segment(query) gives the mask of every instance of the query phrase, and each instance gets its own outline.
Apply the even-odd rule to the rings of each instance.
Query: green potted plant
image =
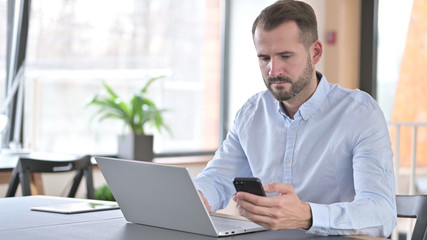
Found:
[[[156,104],[146,96],[149,86],[155,81],[164,77],[160,76],[149,79],[147,83],[141,88],[135,91],[133,95],[129,101],[125,101],[115,93],[111,87],[105,82],[102,83],[106,91],[101,93],[96,94],[87,106],[95,106],[98,108],[93,117],[98,117],[99,122],[108,119],[115,119],[121,121],[124,125],[131,133],[129,133],[118,136],[118,157],[128,159],[150,161],[153,159],[153,135],[146,135],[146,130],[147,126],[154,127],[160,132],[162,128],[170,131],[163,118],[164,109],[157,108]]]
[[[95,189],[95,199],[100,200],[111,201],[115,201],[115,199],[108,185],[106,184],[103,185]]]

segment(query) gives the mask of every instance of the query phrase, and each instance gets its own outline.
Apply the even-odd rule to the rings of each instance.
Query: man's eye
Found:
[[[287,59],[291,57],[291,55],[289,54],[285,55],[280,56],[284,59]]]
[[[261,57],[259,58],[260,60],[265,62],[270,60],[270,58],[268,57]]]

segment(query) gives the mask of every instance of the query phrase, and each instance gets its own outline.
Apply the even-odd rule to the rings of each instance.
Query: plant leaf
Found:
[[[100,122],[106,119],[118,119],[123,121],[124,125],[130,129],[135,134],[144,134],[145,130],[144,128],[146,124],[155,127],[157,131],[161,132],[161,128],[165,128],[170,134],[170,129],[164,122],[162,115],[165,110],[159,110],[153,101],[144,96],[147,91],[149,86],[155,81],[165,76],[158,76],[150,79],[144,86],[144,87],[135,92],[129,102],[123,101],[104,80],[102,83],[106,91],[102,94],[96,94],[85,106],[95,106],[99,109],[93,114],[92,118],[97,117],[99,122]]]
[[[157,80],[166,77],[162,75],[163,76],[154,77],[150,79],[149,80],[144,86],[141,91],[142,93],[146,93],[148,89],[148,88],[153,82]]]

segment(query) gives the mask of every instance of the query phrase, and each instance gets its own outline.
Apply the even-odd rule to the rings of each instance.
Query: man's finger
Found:
[[[242,192],[237,192],[234,197],[233,199],[237,202],[240,201],[245,201],[250,203],[254,205],[267,207],[270,206],[270,198],[256,195],[250,193]]]
[[[249,214],[253,215],[266,216],[270,216],[273,214],[274,214],[275,209],[271,208],[272,207],[256,205],[250,202],[244,200],[240,200],[237,205],[238,209],[248,213]]]

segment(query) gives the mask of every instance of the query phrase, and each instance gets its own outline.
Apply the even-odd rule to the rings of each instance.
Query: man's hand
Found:
[[[210,211],[211,213],[211,209],[209,204],[207,200],[204,196],[202,192],[200,191],[198,191],[200,196],[202,199],[205,206],[209,213]]]
[[[278,183],[271,183],[273,184],[264,185],[265,192],[270,193],[279,193],[279,196],[271,197],[262,197],[244,192],[238,192],[233,198],[241,215],[258,224],[270,230],[293,229],[308,229],[311,227],[312,221],[311,209],[308,203],[301,201],[295,192],[292,186],[288,184]]]

